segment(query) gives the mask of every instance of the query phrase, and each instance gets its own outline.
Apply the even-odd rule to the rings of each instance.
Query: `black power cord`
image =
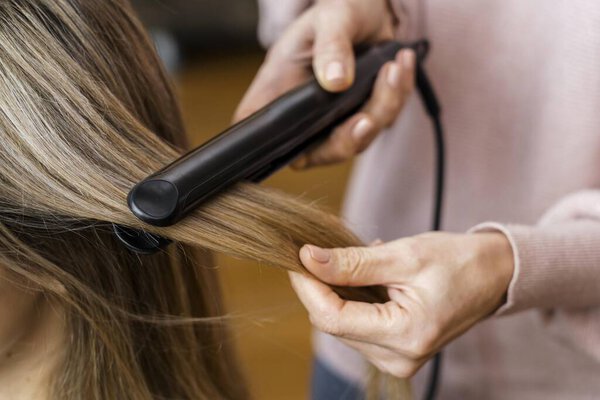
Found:
[[[432,121],[434,131],[435,151],[436,155],[435,160],[435,185],[433,210],[432,231],[439,231],[441,228],[441,223],[444,193],[445,175],[445,146],[443,126],[441,120],[441,107],[432,86],[422,65],[417,63],[416,84],[427,113]],[[438,390],[441,373],[442,353],[438,352],[433,359],[424,400],[435,400]],[[424,43],[428,48],[428,42]]]

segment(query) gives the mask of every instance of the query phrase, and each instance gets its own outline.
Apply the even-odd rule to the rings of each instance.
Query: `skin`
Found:
[[[64,333],[62,329],[64,318],[62,310],[51,305],[41,292],[29,288],[24,284],[18,283],[13,279],[9,279],[6,269],[0,266],[0,399],[42,399],[49,398],[48,390],[52,374],[60,360],[64,343]]]
[[[378,368],[398,377],[410,377],[430,358],[446,344],[492,313],[503,303],[514,270],[513,251],[507,239],[502,233],[483,233],[464,235],[445,233],[429,233],[367,248],[321,249],[308,245],[303,247],[299,255],[303,264],[314,277],[290,273],[294,289],[307,309],[312,322],[318,329],[336,336],[360,352]],[[311,74],[311,67],[323,88],[336,93],[347,89],[354,81],[354,44],[393,39],[393,18],[384,0],[320,0],[297,19],[270,50],[264,63],[238,109],[236,119],[245,117],[278,96],[305,81]],[[303,155],[293,165],[296,169],[344,161],[363,151],[374,139],[381,130],[396,120],[414,86],[414,53],[404,50],[381,70],[371,98],[363,110],[340,125],[326,142]],[[390,301],[384,304],[372,304],[344,301],[325,284],[347,286],[382,285],[388,288]]]
[[[338,249],[322,249],[308,245],[300,250],[300,260],[317,279],[290,272],[293,288],[308,311],[312,323],[319,330],[334,335],[363,354],[370,362],[383,371],[402,378],[411,377],[430,358],[449,342],[494,312],[504,301],[507,289],[513,273],[513,256],[510,244],[504,235],[499,233],[462,234],[428,233],[373,246]],[[371,304],[342,300],[327,284],[342,286],[359,286],[380,285],[387,288],[390,301],[384,304]]]

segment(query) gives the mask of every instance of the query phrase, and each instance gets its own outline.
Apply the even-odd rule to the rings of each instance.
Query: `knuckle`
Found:
[[[330,61],[344,59],[349,56],[349,54],[353,49],[342,33],[336,32],[332,32],[326,35],[317,35],[314,46],[315,57],[318,63],[326,63]]]
[[[337,321],[332,315],[327,313],[324,313],[318,316],[311,314],[309,317],[311,324],[320,331],[328,334],[335,335],[339,333]]]
[[[382,326],[382,330],[392,337],[397,336],[401,331],[400,327],[401,315],[400,305],[393,303],[386,303],[384,304],[374,304],[378,311],[379,320]]]
[[[356,154],[358,150],[357,147],[359,146],[354,141],[344,137],[348,135],[340,135],[337,139],[333,141],[330,150],[331,157],[336,160],[342,161],[350,158]]]
[[[332,134],[327,141],[318,146],[309,153],[311,160],[314,164],[327,164],[345,161],[352,156],[350,149],[348,149],[349,145],[346,141],[341,133],[342,127],[338,127]]]
[[[350,157],[340,152],[334,147],[324,147],[318,154],[313,157],[316,164],[330,164],[335,163],[342,162],[348,159]]]
[[[335,162],[329,150],[327,145],[322,145],[306,153],[306,163],[305,168],[310,166],[321,165],[325,165],[330,163]]]
[[[397,117],[401,110],[402,103],[399,99],[394,98],[388,102],[382,107],[381,112],[381,125],[387,128],[391,126],[395,122]]]
[[[317,29],[322,28],[327,28],[327,31],[331,31],[332,21],[336,24],[332,27],[336,28],[335,32],[338,37],[348,36],[348,32],[351,27],[360,26],[363,18],[362,17],[356,8],[347,2],[330,2],[326,3],[322,3],[321,6],[315,9],[316,15]]]
[[[417,269],[426,262],[426,254],[420,241],[414,238],[406,238],[398,243],[397,252],[401,259],[404,266],[413,269]]]
[[[418,370],[418,364],[414,362],[406,361],[395,363],[387,368],[389,373],[393,376],[398,377],[396,378],[406,379],[410,378],[414,376]]]
[[[338,33],[332,33],[327,36],[323,35],[318,38],[316,43],[318,52],[321,57],[328,59],[338,58],[343,51],[343,37]]]
[[[412,356],[416,358],[420,358],[426,356],[431,350],[432,345],[434,341],[428,337],[423,336],[425,335],[421,335],[412,341],[408,349]]]
[[[290,56],[289,51],[289,46],[285,46],[277,42],[269,48],[265,56],[265,60],[263,64],[264,65],[278,64],[279,63]]]
[[[356,7],[347,6],[345,9],[344,21],[347,27],[353,27],[360,26],[363,22],[364,17],[359,11]]]
[[[409,351],[413,354],[415,358],[421,358],[425,357],[434,352],[436,348],[436,344],[441,333],[441,329],[436,325],[431,325],[422,331],[411,343]]]
[[[357,276],[359,272],[359,270],[365,266],[365,258],[363,252],[358,248],[349,248],[344,251],[340,257],[339,263],[340,271],[341,275],[346,283],[352,282]]]
[[[400,106],[401,101],[399,96],[392,96],[385,101],[381,103],[381,110],[382,114],[388,117],[395,117],[398,112],[399,112]]]
[[[387,127],[395,121],[403,106],[403,98],[396,95],[391,95],[375,95],[373,102],[368,109],[369,113],[372,114],[377,123],[380,128]]]

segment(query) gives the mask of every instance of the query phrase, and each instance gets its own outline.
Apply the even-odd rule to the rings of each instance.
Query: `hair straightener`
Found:
[[[343,93],[331,93],[323,90],[315,78],[278,98],[252,115],[135,185],[128,195],[128,205],[135,216],[151,225],[163,227],[175,224],[204,202],[240,181],[259,182],[290,162],[309,147],[325,139],[337,125],[360,109],[370,96],[377,74],[385,63],[394,59],[398,51],[404,48],[413,48],[417,56],[417,87],[427,106],[437,114],[439,107],[421,65],[428,51],[428,43],[424,41],[406,44],[390,40],[359,52],[356,64],[356,79],[351,88]],[[143,254],[152,254],[170,242],[154,234],[115,225],[114,230],[117,236],[130,250]]]

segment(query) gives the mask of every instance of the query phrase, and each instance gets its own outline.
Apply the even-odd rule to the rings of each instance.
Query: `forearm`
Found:
[[[473,232],[490,231],[499,231],[505,234],[511,243],[514,259],[514,273],[508,289],[506,303],[496,312],[501,315],[534,308],[541,309],[580,309],[600,306],[600,192],[586,192],[569,197],[550,210],[537,226],[529,226],[493,223],[486,223],[474,228]]]

